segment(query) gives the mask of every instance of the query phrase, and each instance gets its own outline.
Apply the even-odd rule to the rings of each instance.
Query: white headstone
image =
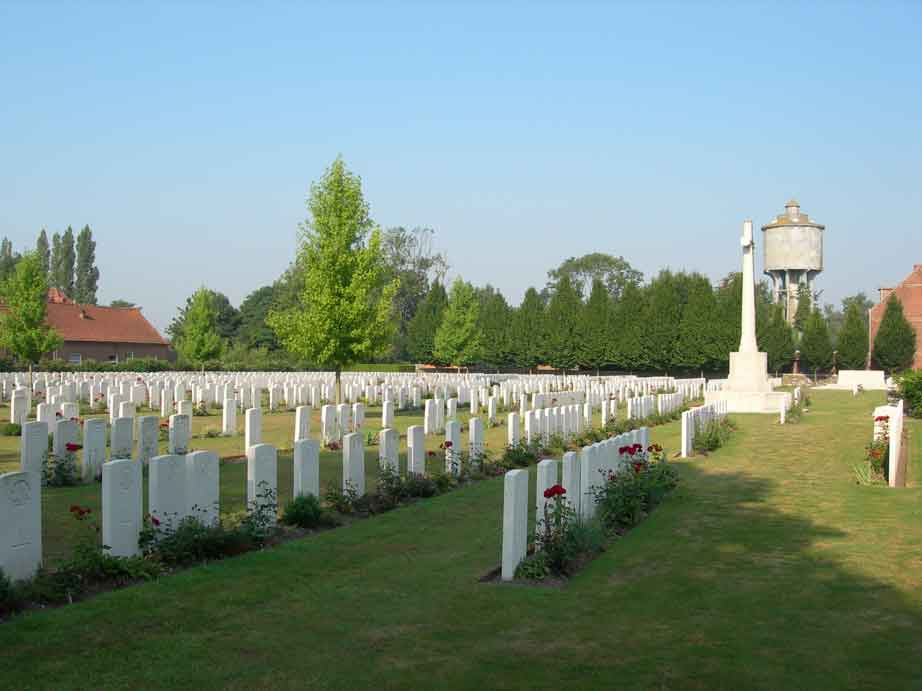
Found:
[[[120,459],[102,464],[102,542],[113,556],[128,557],[137,554],[139,550],[138,543],[142,520],[142,465],[130,459]]]
[[[319,497],[319,445],[317,441],[305,438],[294,442],[293,490],[293,496],[311,495]]]
[[[26,422],[22,427],[21,435],[21,471],[26,472],[33,472],[40,476],[43,471],[48,453],[49,434],[47,422]]]
[[[424,475],[426,470],[425,462],[426,460],[426,453],[424,435],[424,428],[418,425],[414,425],[407,428],[407,472],[411,474]]]
[[[104,418],[90,418],[85,420],[83,430],[82,471],[81,475],[84,482],[89,482],[102,477],[103,468],[106,458],[106,424]]]
[[[138,435],[138,461],[144,465],[148,464],[151,458],[159,454],[159,417],[154,415],[145,415],[137,417]]]
[[[394,424],[394,404],[392,400],[388,400],[383,403],[382,410],[382,416],[381,421],[382,428],[392,428]]]
[[[508,446],[518,446],[520,439],[520,431],[519,427],[520,421],[520,417],[518,413],[512,412],[507,416],[507,442]]]
[[[445,425],[445,472],[457,475],[461,470],[461,455],[460,430],[460,423],[455,420],[450,420]]]
[[[40,478],[33,472],[15,472],[0,475],[0,568],[11,581],[25,580],[34,576],[42,561],[41,494]]]
[[[389,468],[395,473],[399,472],[399,435],[396,429],[382,429],[379,435],[379,464],[381,468]]]
[[[232,436],[237,434],[237,410],[236,401],[232,398],[225,398],[223,403],[222,414],[222,434],[226,436]]]
[[[516,569],[526,555],[527,548],[528,490],[528,470],[519,469],[507,472],[504,479],[504,489],[501,578],[505,581],[513,580]]]
[[[183,455],[187,453],[191,434],[191,419],[188,415],[178,414],[170,416],[169,423],[169,432],[168,453]]]
[[[252,511],[258,507],[266,509],[273,517],[277,511],[277,449],[269,444],[257,444],[247,448],[247,499],[249,510]],[[272,510],[272,504],[276,505],[275,511]],[[274,517],[271,522],[275,522]]]
[[[196,451],[185,455],[186,475],[186,495],[188,515],[195,517],[205,525],[217,525],[220,520],[219,500],[220,480],[220,467],[218,455],[212,451]]]
[[[360,497],[365,493],[365,474],[363,441],[360,433],[351,433],[343,436],[343,489],[345,490],[350,483]]]
[[[545,498],[544,495],[545,491],[558,483],[558,471],[559,461],[551,459],[544,459],[538,463],[537,468],[536,501],[536,522],[543,521],[545,505],[552,503],[552,500]]]
[[[170,454],[152,457],[149,464],[149,513],[160,521],[163,527],[171,526],[174,530],[188,514],[187,479],[185,455]]]
[[[479,462],[484,454],[484,429],[483,422],[477,417],[469,419],[469,456],[471,460]]]

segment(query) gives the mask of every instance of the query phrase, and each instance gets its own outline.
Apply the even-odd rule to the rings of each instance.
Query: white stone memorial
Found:
[[[296,441],[294,445],[293,478],[293,493],[294,497],[309,495],[319,497],[319,446],[318,441],[306,438]]]
[[[130,459],[120,459],[102,464],[102,542],[113,556],[128,557],[136,555],[139,551],[138,543],[142,522],[142,465]]]

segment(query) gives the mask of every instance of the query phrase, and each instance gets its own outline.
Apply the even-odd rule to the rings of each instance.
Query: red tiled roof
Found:
[[[47,323],[55,329],[65,341],[136,343],[169,345],[146,319],[138,308],[117,308],[49,302],[47,306]]]

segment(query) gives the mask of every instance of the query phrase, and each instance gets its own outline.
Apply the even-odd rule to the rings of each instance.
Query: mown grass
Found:
[[[561,589],[478,583],[478,578],[499,563],[503,481],[487,481],[343,528],[105,595],[70,607],[24,615],[0,626],[0,687],[15,689],[321,688],[325,689],[754,688],[774,689],[911,688],[921,686],[922,619],[920,491],[857,486],[851,473],[870,432],[870,412],[881,397],[868,393],[855,399],[837,392],[813,392],[813,407],[800,424],[779,426],[773,416],[737,416],[738,430],[726,447],[707,457],[678,462],[683,484],[656,511]],[[675,451],[678,423],[653,430],[653,439]]]

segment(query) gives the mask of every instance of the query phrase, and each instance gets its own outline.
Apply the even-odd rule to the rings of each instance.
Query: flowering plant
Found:
[[[554,574],[563,575],[574,556],[574,546],[569,537],[569,527],[575,518],[575,513],[571,505],[565,498],[566,489],[559,484],[555,484],[544,491],[544,498],[550,501],[544,502],[543,511],[543,517],[538,520],[536,539],[536,549],[543,552],[549,569]]]

